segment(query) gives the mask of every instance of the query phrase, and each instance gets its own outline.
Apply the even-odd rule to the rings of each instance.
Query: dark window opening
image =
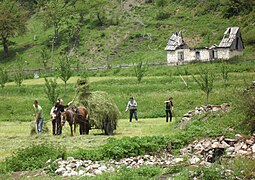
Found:
[[[195,54],[196,60],[200,60],[201,56],[200,58],[200,52],[198,51],[197,50]]]
[[[184,61],[184,52],[178,52],[178,61]]]
[[[212,50],[212,59],[217,59],[218,58],[218,54],[216,50]]]
[[[239,42],[239,38],[237,36],[236,41],[236,49],[238,50],[239,49],[238,46]]]

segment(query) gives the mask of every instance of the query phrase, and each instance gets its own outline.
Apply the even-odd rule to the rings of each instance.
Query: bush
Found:
[[[50,144],[41,144],[39,145],[33,145],[24,149],[20,149],[10,157],[5,160],[6,168],[8,172],[14,171],[18,171],[31,170],[38,169],[44,167],[45,167],[47,161],[50,159],[55,160],[53,159],[61,158],[61,156],[64,160],[66,153],[65,149],[61,147],[57,147]]]
[[[4,69],[0,68],[0,84],[2,88],[4,88],[6,83],[7,83],[9,79],[8,72]]]
[[[239,109],[239,110],[245,113],[246,118],[245,119],[245,123],[250,129],[251,133],[255,132],[255,84],[254,84],[251,86],[247,87],[247,88],[241,96],[240,94],[241,100],[240,105],[242,106],[237,108]]]
[[[121,139],[110,138],[108,143],[99,147],[100,148],[96,150],[98,151],[93,150],[89,150],[79,149],[78,151],[74,152],[73,156],[77,158],[96,160],[109,159],[119,159],[134,156],[143,155],[147,153],[150,153],[158,151],[162,149],[166,148],[169,141],[169,137],[157,136],[153,136],[151,137],[125,137]]]
[[[199,168],[195,173],[195,176],[198,177],[202,177],[202,179],[225,179],[226,176],[225,175],[222,170],[218,169],[220,168],[205,167],[201,167],[203,168]]]
[[[170,13],[166,12],[158,12],[156,15],[156,20],[162,20],[167,19],[172,15]]]
[[[153,166],[142,166],[142,167],[135,169],[127,168],[125,167],[121,168],[117,175],[120,179],[126,179],[128,176],[128,179],[145,179],[152,178],[160,174],[161,169],[159,168],[161,167]]]
[[[243,35],[243,38],[246,45],[251,45],[251,46],[255,45],[255,38],[254,33],[255,35],[255,30],[252,30]]]

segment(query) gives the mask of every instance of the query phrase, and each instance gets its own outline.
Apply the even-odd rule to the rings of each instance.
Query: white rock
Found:
[[[95,172],[93,173],[97,175],[102,174],[102,171],[98,169],[96,169],[92,172]]]
[[[239,150],[238,152],[237,150],[237,155],[247,155],[248,153],[248,152],[243,150]]]
[[[247,150],[248,147],[247,144],[244,143],[242,147],[243,150]]]
[[[107,170],[107,167],[104,165],[101,166],[97,169],[101,171],[103,172]]]
[[[70,161],[74,161],[76,160],[72,157],[67,157],[67,161],[72,162]]]
[[[226,152],[234,152],[235,150],[235,148],[234,147],[230,147],[226,149]]]
[[[81,176],[86,173],[85,172],[84,170],[83,170],[79,170],[78,175]]]
[[[60,175],[65,174],[63,173],[67,170],[64,168],[58,168],[55,172],[55,174]]]
[[[252,148],[252,152],[255,153],[255,144],[253,144]]]
[[[236,134],[235,137],[237,138],[241,138],[243,137],[239,134]]]
[[[218,143],[220,142],[215,142],[212,144],[212,148],[226,148],[226,146],[222,144]]]
[[[139,164],[143,164],[144,162],[144,160],[143,159],[139,159],[137,163]]]
[[[191,165],[198,164],[196,163],[200,162],[200,158],[196,157],[192,157],[189,161]]]
[[[221,142],[221,144],[225,147],[223,148],[227,148],[231,146],[230,145],[224,141]]]
[[[202,144],[205,149],[210,148],[212,144],[209,140],[206,141],[202,143],[204,144]]]
[[[91,167],[93,169],[98,169],[100,166],[100,164],[92,164]]]
[[[241,149],[243,144],[241,143],[237,143],[233,146],[235,147],[235,152],[237,152]]]
[[[251,145],[253,144],[253,141],[251,140],[246,140],[246,144]]]
[[[86,173],[82,176],[86,176],[90,177],[95,176],[94,174],[90,173]]]
[[[177,158],[173,159],[174,164],[175,163],[179,163],[184,161],[184,159],[182,158]]]

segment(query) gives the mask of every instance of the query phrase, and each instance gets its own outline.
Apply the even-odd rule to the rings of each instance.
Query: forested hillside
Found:
[[[118,64],[131,64],[138,61],[155,62],[166,62],[166,53],[164,49],[170,36],[176,31],[182,31],[185,42],[191,47],[201,47],[219,43],[226,28],[232,26],[237,26],[241,28],[245,49],[243,59],[250,59],[254,57],[255,31],[255,12],[254,8],[255,4],[253,0],[140,0],[114,0],[110,1],[104,0],[33,0],[35,1],[21,0],[14,1],[8,0],[2,0],[0,6],[0,31],[1,35],[0,66],[8,69],[16,67],[19,61],[25,68],[47,68],[56,66],[60,56],[67,55],[74,60],[73,65],[82,67],[105,66],[109,67]]]

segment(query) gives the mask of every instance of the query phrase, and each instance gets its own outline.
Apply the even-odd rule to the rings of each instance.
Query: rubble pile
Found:
[[[58,165],[58,167],[54,174],[65,177],[76,176],[95,176],[101,174],[105,172],[113,172],[117,170],[123,166],[130,168],[138,168],[143,165],[157,165],[163,167],[167,167],[176,165],[182,163],[184,163],[195,166],[207,165],[208,166],[222,158],[227,157],[248,156],[255,158],[255,135],[254,135],[247,139],[238,134],[237,133],[236,138],[226,138],[223,136],[213,139],[209,139],[197,140],[180,150],[180,155],[176,156],[171,154],[169,149],[160,151],[162,152],[152,155],[146,155],[134,157],[124,158],[119,160],[101,161],[81,160],[77,160],[72,157],[68,157],[67,160],[59,159],[55,161]],[[47,171],[47,167],[45,170]]]

